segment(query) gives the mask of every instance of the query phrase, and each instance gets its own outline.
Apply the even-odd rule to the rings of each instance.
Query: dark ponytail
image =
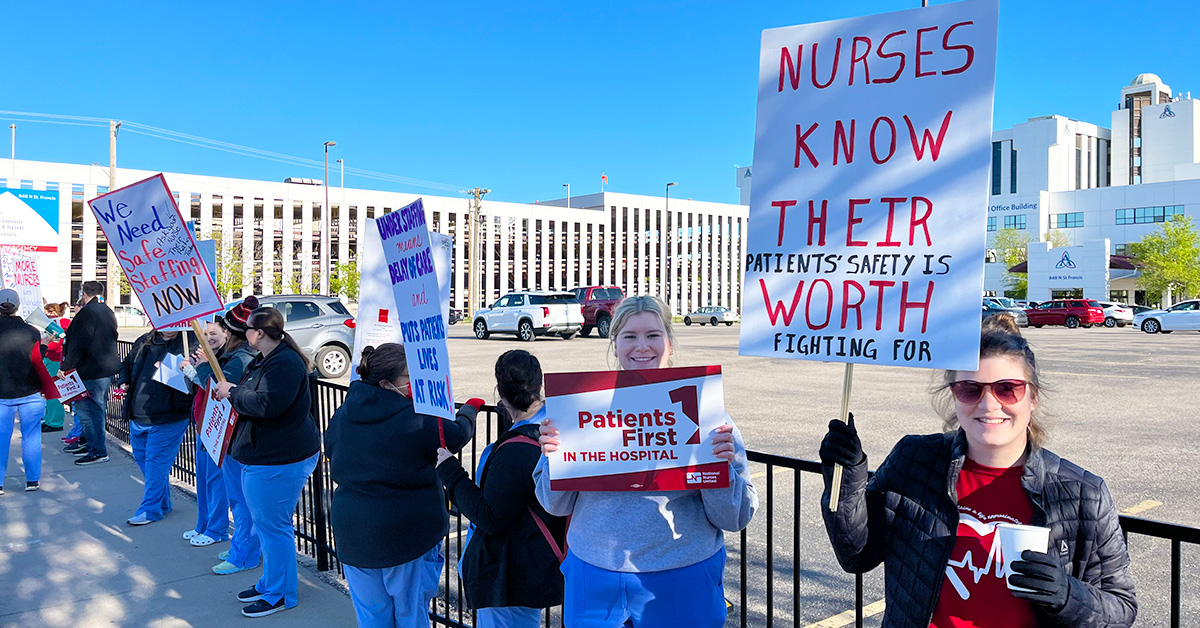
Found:
[[[357,372],[363,382],[375,386],[380,386],[382,381],[394,382],[407,372],[406,354],[403,345],[396,343],[383,343],[379,347],[369,346],[363,349]]]
[[[284,331],[284,318],[282,313],[276,308],[264,306],[256,309],[252,312],[247,320],[247,328],[260,330],[273,340],[280,341],[287,345],[299,355],[305,366],[306,371],[311,371],[313,365],[309,357],[292,337]]]
[[[536,357],[524,350],[510,350],[501,355],[497,360],[494,368],[498,395],[516,410],[523,412],[542,399],[541,390],[543,383],[543,373],[539,362]]]

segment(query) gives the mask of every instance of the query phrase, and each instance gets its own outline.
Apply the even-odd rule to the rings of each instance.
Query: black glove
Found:
[[[854,419],[853,414],[849,413],[848,424],[838,420],[831,420],[829,424],[829,431],[823,440],[819,452],[819,456],[823,464],[830,465],[839,464],[845,466],[854,466],[863,461],[864,457],[862,446],[854,426]]]
[[[1009,582],[1014,586],[1030,589],[1031,591],[1012,591],[1013,596],[1040,604],[1055,612],[1061,611],[1068,599],[1070,577],[1050,554],[1025,549],[1021,554],[1022,560],[1011,562]]]

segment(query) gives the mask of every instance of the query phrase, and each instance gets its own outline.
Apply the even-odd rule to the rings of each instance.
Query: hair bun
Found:
[[[259,308],[259,302],[256,296],[252,295],[246,297],[243,301],[242,305],[249,310],[253,310]]]

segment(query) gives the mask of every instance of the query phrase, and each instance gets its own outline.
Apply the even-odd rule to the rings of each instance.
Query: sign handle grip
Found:
[[[850,395],[852,388],[854,363],[845,363],[843,387],[841,402],[840,419],[844,424],[848,419]],[[830,512],[837,512],[838,504],[840,500],[840,492],[844,467],[841,465],[834,465],[829,507]]]
[[[199,344],[205,355],[213,371],[214,377],[223,384],[226,380],[215,356],[208,344],[201,339]],[[190,321],[193,331],[196,333],[198,340],[203,338],[203,331],[198,321],[194,319]]]

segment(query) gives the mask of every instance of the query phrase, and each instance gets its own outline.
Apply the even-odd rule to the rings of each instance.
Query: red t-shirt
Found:
[[[1036,628],[1037,622],[1030,602],[1013,597],[1006,585],[999,537],[995,532],[996,523],[1033,524],[1033,505],[1021,485],[1023,465],[1004,469],[985,467],[967,459],[957,482],[958,503],[960,518],[955,545],[945,571],[946,577],[930,626],[936,628]]]

